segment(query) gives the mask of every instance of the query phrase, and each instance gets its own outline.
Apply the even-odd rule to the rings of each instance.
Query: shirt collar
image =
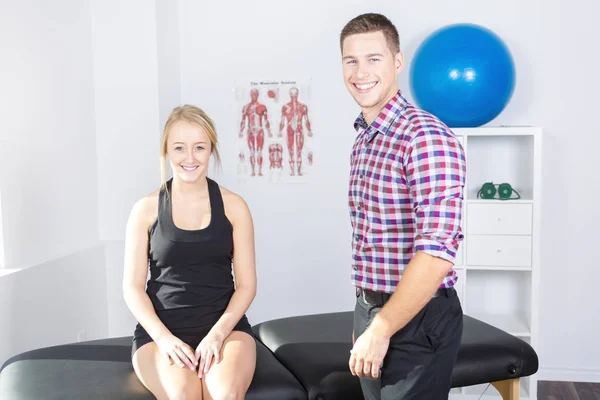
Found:
[[[370,139],[378,132],[383,134],[387,134],[392,124],[399,116],[401,112],[407,104],[407,101],[399,89],[392,99],[386,104],[378,115],[371,124],[372,129],[370,130],[369,139]],[[363,115],[361,112],[354,122],[354,127],[356,131],[369,128]]]

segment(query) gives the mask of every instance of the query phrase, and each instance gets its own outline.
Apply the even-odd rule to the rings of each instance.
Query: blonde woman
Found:
[[[220,186],[206,175],[211,155],[220,164],[216,131],[212,119],[198,107],[186,105],[174,109],[165,124],[161,147],[162,184],[156,191],[137,201],[133,207],[127,224],[123,289],[126,303],[138,322],[133,336],[132,359],[134,369],[141,382],[159,399],[243,399],[254,374],[256,358],[256,345],[246,313],[256,294],[254,234],[252,217],[246,202],[238,195]],[[173,178],[166,180],[167,161],[173,172]]]

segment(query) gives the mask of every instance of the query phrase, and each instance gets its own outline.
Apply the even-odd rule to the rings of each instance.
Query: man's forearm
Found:
[[[449,262],[422,252],[417,252],[406,268],[394,293],[374,319],[370,328],[382,335],[390,337],[408,323],[431,299],[452,266]]]

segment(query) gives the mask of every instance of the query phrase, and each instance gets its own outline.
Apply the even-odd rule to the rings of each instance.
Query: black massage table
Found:
[[[351,375],[348,368],[348,358],[351,347],[352,311],[291,317],[269,321],[253,326],[257,342],[257,364],[255,376],[245,399],[252,400],[344,400],[363,399],[357,377]],[[131,337],[120,337],[56,346],[29,351],[15,356],[6,361],[0,370],[0,400],[58,399],[64,400],[77,399],[89,400],[102,399],[151,399],[155,398],[141,385],[133,370],[130,359]],[[462,387],[486,383],[493,384],[505,400],[517,400],[519,395],[519,378],[534,374],[538,368],[538,356],[529,344],[492,326],[465,315],[462,343],[453,376],[453,387]]]

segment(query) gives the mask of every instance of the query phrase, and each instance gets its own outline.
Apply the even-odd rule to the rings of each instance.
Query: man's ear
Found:
[[[403,69],[404,65],[404,57],[402,52],[398,52],[395,57],[395,64],[396,72],[399,73]]]

